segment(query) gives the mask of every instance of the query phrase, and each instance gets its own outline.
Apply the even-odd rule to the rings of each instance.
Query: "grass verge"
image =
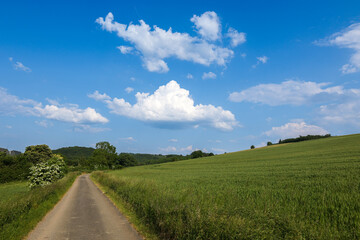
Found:
[[[0,202],[0,239],[8,239],[15,240],[24,238],[29,233],[54,205],[58,202],[75,180],[79,173],[70,173],[63,178],[53,184],[13,195],[4,201]]]
[[[145,239],[152,240],[159,240],[157,234],[153,231],[145,224],[143,222],[139,217],[137,217],[136,213],[132,207],[128,204],[112,189],[105,184],[102,171],[95,171],[90,176],[92,180],[100,189],[113,203],[119,210],[128,220],[132,225]]]

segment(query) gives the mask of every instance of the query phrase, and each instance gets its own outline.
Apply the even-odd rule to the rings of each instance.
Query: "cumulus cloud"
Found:
[[[300,81],[288,80],[278,84],[260,84],[258,85],[239,92],[234,92],[229,95],[229,100],[235,102],[242,102],[244,101],[256,103],[260,103],[272,106],[285,105],[300,105],[316,101],[328,100],[337,96],[344,94],[343,86],[327,87],[329,83],[306,82]]]
[[[127,46],[118,46],[117,48],[119,49],[122,54],[128,54],[132,52],[133,51],[133,47]]]
[[[169,142],[178,142],[178,140],[176,139],[169,139]]]
[[[138,92],[135,96],[137,102],[133,105],[121,98],[114,98],[110,100],[102,100],[112,112],[112,113],[132,118],[151,123],[158,127],[169,128],[202,125],[208,125],[223,130],[231,130],[238,125],[234,116],[231,112],[220,107],[216,107],[212,105],[194,104],[194,100],[190,96],[189,91],[180,87],[180,86],[176,81],[172,80],[168,84],[161,86],[152,94]]]
[[[52,104],[43,106],[42,103],[33,100],[27,99],[20,99],[19,97],[9,94],[6,89],[0,87],[0,113],[6,115],[15,115],[17,114],[30,115],[67,122],[76,123],[105,123],[109,121],[100,114],[95,111],[95,109],[89,107],[85,109],[80,109],[77,105],[73,104],[63,105],[52,105]]]
[[[191,36],[187,33],[174,32],[171,28],[165,30],[157,26],[151,27],[142,20],[140,20],[138,25],[131,23],[128,25],[116,22],[112,13],[110,13],[104,18],[100,17],[96,21],[104,30],[117,33],[117,36],[134,45],[132,51],[136,50],[142,58],[143,65],[148,71],[163,73],[169,71],[169,67],[165,61],[166,58],[174,57],[180,60],[188,61],[208,66],[211,64],[215,64],[223,66],[231,59],[234,53],[231,49],[215,44],[211,41],[218,40],[221,36],[221,24],[215,12],[207,12],[199,16],[194,15],[191,19],[200,36],[198,37]],[[239,44],[244,41],[239,40],[241,34],[231,30],[232,35],[234,39],[233,43]],[[122,52],[128,53],[130,48],[122,46]]]
[[[351,25],[343,30],[325,39],[315,42],[315,44],[329,46],[339,46],[337,47],[352,49],[354,52],[350,58],[349,63],[343,65],[341,68],[342,73],[346,74],[358,72],[360,68],[360,23],[356,23]]]
[[[16,63],[13,63],[13,67],[15,70],[27,72],[31,72],[32,70],[28,67],[24,66],[24,64],[18,61],[14,62]],[[13,62],[13,59],[12,57],[9,57],[9,61],[12,62]]]
[[[314,135],[323,135],[328,134],[328,131],[318,126],[314,125],[309,125],[307,124],[303,121],[297,121],[299,122],[294,122],[286,123],[286,124],[279,127],[274,127],[273,126],[271,130],[265,132],[265,135],[272,137],[279,137],[283,139],[286,138],[294,138],[299,136]]]
[[[187,75],[187,79],[193,79],[194,78],[192,74],[188,73]]]
[[[230,27],[226,36],[229,38],[230,38],[230,42],[232,47],[235,47],[245,42],[246,42],[246,34],[242,32],[239,32],[235,29]]]
[[[208,40],[214,41],[220,39],[221,35],[221,26],[219,18],[215,12],[211,11],[207,11],[200,16],[195,15],[191,18],[191,22],[193,22],[198,33],[204,38]]]
[[[77,105],[63,106],[49,105],[44,106],[46,107],[38,106],[33,107],[39,115],[48,119],[52,119],[65,122],[78,123],[106,123],[109,121],[99,113],[96,112],[95,109],[89,107],[85,109],[79,109]]]
[[[208,79],[214,79],[218,76],[214,73],[212,72],[205,73],[205,71],[202,76],[202,79],[205,79],[203,80]]]
[[[128,87],[124,90],[128,93],[132,93],[130,92],[134,91],[134,89],[130,87]]]

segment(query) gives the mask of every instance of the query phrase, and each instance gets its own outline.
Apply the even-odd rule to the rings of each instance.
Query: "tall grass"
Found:
[[[0,202],[0,239],[21,239],[28,234],[45,215],[60,199],[72,184],[79,173],[69,173],[68,175],[56,182],[50,185],[26,191],[22,191],[10,197],[6,190],[8,189],[3,189],[2,193],[6,194],[9,196]],[[19,187],[24,187],[21,183]]]
[[[155,165],[136,167],[115,171],[93,173],[93,177],[99,183],[117,194],[131,211],[135,213],[139,219],[163,239],[360,239],[360,135],[350,135],[290,144],[279,145],[200,159]]]

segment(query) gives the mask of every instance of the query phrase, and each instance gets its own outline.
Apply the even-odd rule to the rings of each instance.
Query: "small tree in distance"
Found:
[[[253,149],[256,147],[253,145],[252,144],[250,148]]]
[[[273,143],[269,141],[267,142],[267,146],[269,146],[273,145]]]

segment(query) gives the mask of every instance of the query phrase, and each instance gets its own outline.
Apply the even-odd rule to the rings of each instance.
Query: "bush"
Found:
[[[63,159],[60,155],[54,154],[49,160],[45,162],[41,162],[31,167],[30,169],[29,184],[30,188],[33,188],[39,186],[45,186],[50,184],[54,182],[59,179],[63,178],[65,174],[65,163]]]
[[[253,145],[252,144],[250,148],[253,149],[256,147]]]

